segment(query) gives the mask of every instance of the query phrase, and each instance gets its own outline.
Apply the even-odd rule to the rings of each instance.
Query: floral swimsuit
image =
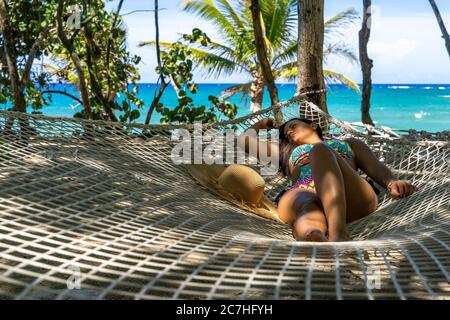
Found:
[[[315,190],[314,179],[313,181],[310,159],[310,151],[314,144],[305,144],[297,147],[293,150],[290,156],[289,162],[293,167],[300,166],[300,173],[299,177],[296,182],[290,189],[302,188],[304,189]],[[353,151],[350,146],[348,142],[343,141],[336,139],[324,140],[323,143],[324,145],[336,151],[344,157],[352,159],[353,155]]]

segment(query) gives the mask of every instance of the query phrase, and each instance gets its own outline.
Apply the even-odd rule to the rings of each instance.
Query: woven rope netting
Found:
[[[326,130],[326,135],[340,138],[353,136],[366,141],[379,158],[387,164],[399,178],[411,180],[419,189],[418,193],[395,202],[383,191],[379,196],[379,207],[375,213],[350,225],[352,243],[316,243],[294,242],[289,226],[252,214],[216,196],[195,182],[182,164],[173,164],[170,154],[177,141],[172,141],[171,133],[180,128],[191,130],[193,126],[137,125],[55,118],[0,111],[0,125],[4,133],[0,137],[0,297],[6,299],[95,299],[198,298],[253,299],[446,298],[450,296],[449,275],[450,210],[449,147],[447,138],[416,139],[403,137],[386,128],[375,128],[380,135],[368,135],[362,130],[324,114],[312,104],[293,99],[281,104],[285,120],[300,114],[316,121]],[[232,127],[240,133],[261,118],[272,116],[273,107],[232,121],[203,125],[218,132]],[[290,182],[278,175],[266,177],[266,194],[272,199]],[[70,281],[80,286],[71,290]]]

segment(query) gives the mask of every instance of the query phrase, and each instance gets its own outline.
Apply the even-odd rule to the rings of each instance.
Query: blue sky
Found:
[[[373,22],[372,31],[369,47],[369,55],[374,60],[373,83],[450,83],[450,60],[446,51],[439,27],[428,0],[373,0]],[[140,82],[155,82],[157,77],[154,71],[156,64],[155,48],[138,48],[137,44],[142,40],[155,40],[154,16],[153,12],[143,12],[129,15],[124,17],[128,30],[128,43],[130,51],[142,57],[142,62],[139,66],[142,78]],[[221,40],[212,25],[191,14],[183,12],[180,8],[181,0],[160,0],[160,37],[162,41],[176,41],[179,37],[179,33],[189,33],[194,27],[198,27],[208,34],[213,40]],[[350,7],[354,7],[361,15],[362,9],[362,0],[325,0],[325,17],[329,18]],[[327,68],[343,73],[358,83],[361,82],[361,73],[359,64],[352,65],[345,61],[335,59],[327,62]],[[206,78],[202,72],[196,72],[195,79],[198,83],[239,83],[249,80],[248,76],[236,73],[228,77],[214,78]],[[360,20],[353,26],[348,27],[345,31],[345,42],[358,54],[358,32],[360,28]],[[125,0],[122,13],[140,9],[153,9],[153,0]],[[450,0],[436,0],[447,28],[450,32]],[[113,10],[119,1],[115,0],[107,4]]]

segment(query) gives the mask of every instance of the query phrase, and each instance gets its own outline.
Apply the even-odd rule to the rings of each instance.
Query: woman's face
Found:
[[[308,124],[304,122],[297,120],[293,120],[288,122],[284,129],[285,136],[287,137],[288,141],[293,143],[297,145],[301,145],[307,143],[313,138],[317,138],[317,133],[315,129],[314,130],[315,124]]]

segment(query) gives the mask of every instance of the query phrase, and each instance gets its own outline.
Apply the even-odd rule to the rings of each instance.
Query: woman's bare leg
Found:
[[[331,241],[337,241],[348,240],[347,228],[345,224],[361,218],[375,211],[378,204],[377,197],[369,183],[364,179],[336,152],[323,145],[324,149],[319,152],[312,150],[313,155],[311,159],[313,163],[317,163],[320,170],[314,169],[328,178],[331,174],[326,175],[326,170],[322,169],[322,163],[335,161],[334,165],[338,164],[338,169],[334,168],[335,170],[339,170],[343,179],[344,187],[340,186],[340,191],[344,190],[345,200],[345,215],[340,212],[345,235],[339,239],[329,237]],[[326,241],[325,235],[327,231],[330,235],[330,222],[327,221],[323,204],[317,193],[313,191],[307,191],[303,189],[295,189],[286,192],[281,198],[278,206],[280,217],[284,222],[293,226],[295,236],[297,240]],[[316,191],[324,184],[315,179]],[[342,209],[343,205],[336,200],[337,205]],[[322,240],[317,240],[318,233],[315,231],[319,231],[319,238]],[[339,181],[339,173],[337,180],[335,176],[334,181]],[[330,201],[330,206],[334,205],[333,201]],[[314,150],[319,149],[315,145]],[[328,193],[325,187],[325,193]]]
[[[316,193],[322,204],[328,224],[329,237],[330,241],[346,241],[350,240],[346,225],[346,217],[347,211],[344,178],[335,155],[328,147],[321,143],[314,145],[310,152],[310,156],[312,168],[312,173],[315,184]]]
[[[311,151],[311,157],[313,176],[317,194],[322,201],[321,196],[328,201],[328,205],[332,208],[331,214],[333,214],[333,206],[335,206],[334,211],[335,217],[339,217],[343,220],[338,220],[337,225],[332,226],[332,222],[328,218],[326,206],[322,203],[328,222],[329,232],[331,241],[337,241],[348,240],[347,228],[344,224],[363,218],[376,210],[378,203],[378,199],[373,189],[368,182],[359,175],[341,155],[325,146],[321,144],[313,147]],[[344,190],[346,211],[344,216],[342,209],[344,206],[341,201],[342,198],[340,194],[336,196],[336,186],[340,191]],[[332,236],[333,229],[341,230],[343,234],[342,238]],[[343,182],[344,188],[342,188],[341,182]],[[320,190],[323,194],[318,194]],[[342,175],[343,180],[339,179]],[[330,189],[334,191],[329,192]]]
[[[327,231],[327,223],[323,209],[317,196],[312,192],[301,189],[295,189],[286,192],[280,200],[278,207],[281,220],[293,227],[293,234],[296,240],[303,241],[318,241],[322,242],[327,240],[325,235]]]
[[[304,208],[297,213],[297,218],[293,224],[293,233],[296,240],[304,241],[323,242],[329,241],[326,237],[327,225],[325,215],[322,208],[316,203],[311,202],[304,206]]]

